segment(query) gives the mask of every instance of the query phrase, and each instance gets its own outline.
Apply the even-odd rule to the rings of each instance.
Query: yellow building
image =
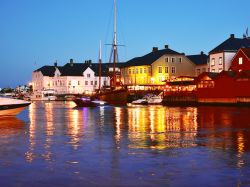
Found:
[[[152,52],[141,57],[137,57],[127,61],[121,69],[121,80],[124,85],[131,86],[148,86],[152,85],[156,86],[165,84],[165,80],[168,80],[180,76],[195,76],[195,64],[190,60],[182,53],[179,53],[168,48],[167,44],[164,49],[160,50],[159,51],[157,47],[153,47]]]

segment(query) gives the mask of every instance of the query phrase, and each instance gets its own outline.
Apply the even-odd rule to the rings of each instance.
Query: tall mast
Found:
[[[114,0],[114,34],[113,49],[113,85],[115,88],[116,84],[116,73],[115,69],[116,71],[117,56],[117,43],[116,28],[116,0]]]
[[[101,45],[101,41],[100,39],[99,53],[99,93],[101,89],[101,75],[102,67],[101,69],[102,60],[102,56]]]

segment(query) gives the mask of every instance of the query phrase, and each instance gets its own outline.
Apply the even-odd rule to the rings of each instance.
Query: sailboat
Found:
[[[113,56],[113,74],[111,78],[111,89],[109,90],[100,91],[99,95],[99,99],[105,101],[110,104],[117,105],[124,105],[127,103],[128,91],[126,88],[121,87],[121,85],[117,86],[116,77],[116,64],[118,60],[117,56],[117,44],[116,19],[116,0],[114,0],[114,33],[112,46],[111,55],[111,60]]]

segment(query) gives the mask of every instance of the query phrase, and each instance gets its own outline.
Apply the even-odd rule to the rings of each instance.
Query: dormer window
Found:
[[[242,56],[241,58],[240,56],[238,63],[239,65],[243,64]]]
[[[215,64],[215,58],[212,58],[211,62],[211,66],[214,66]]]
[[[87,77],[90,78],[90,74],[87,74]]]

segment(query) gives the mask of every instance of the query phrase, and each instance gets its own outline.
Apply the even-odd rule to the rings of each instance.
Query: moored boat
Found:
[[[87,97],[83,97],[79,98],[76,98],[73,100],[77,107],[93,107],[102,106],[106,104],[106,102],[97,100],[92,100],[91,98]]]
[[[0,116],[15,116],[21,112],[23,110],[29,105],[30,105],[30,102],[22,100],[9,98],[1,97],[0,98]]]
[[[132,104],[139,105],[144,105],[148,104],[150,105],[157,104],[161,104],[163,100],[162,93],[158,94],[160,95],[148,94],[143,97],[143,98],[133,101]]]

